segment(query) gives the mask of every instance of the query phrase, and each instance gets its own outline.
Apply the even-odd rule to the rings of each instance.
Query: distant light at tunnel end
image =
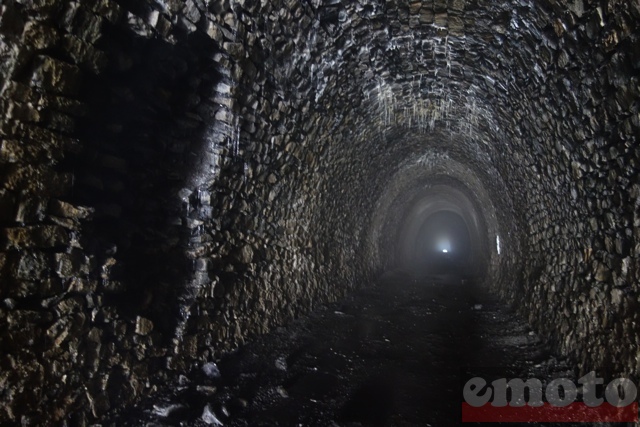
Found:
[[[442,251],[443,253],[447,253],[450,252],[446,249],[443,249]]]

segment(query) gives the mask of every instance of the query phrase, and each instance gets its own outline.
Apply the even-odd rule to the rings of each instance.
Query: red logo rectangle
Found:
[[[606,402],[597,407],[589,407],[582,403],[574,403],[564,407],[553,406],[547,403],[540,407],[533,407],[529,406],[519,407],[508,406],[504,407],[496,407],[489,404],[479,407],[474,407],[466,403],[462,403],[462,422],[510,422],[521,423],[532,422],[536,423],[541,422],[638,422],[638,401],[628,406],[618,408]]]

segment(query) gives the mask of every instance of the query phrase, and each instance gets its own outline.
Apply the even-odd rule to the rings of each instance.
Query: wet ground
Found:
[[[538,338],[515,313],[488,294],[452,275],[433,276],[416,279],[406,274],[396,272],[385,275],[377,285],[358,292],[341,302],[330,305],[252,342],[216,365],[210,364],[177,379],[175,384],[153,398],[124,413],[115,425],[156,426],[204,426],[213,425],[257,427],[265,426],[344,427],[369,426],[460,426],[462,385],[470,373],[481,375],[485,367],[510,368],[510,374],[525,378],[564,377],[568,370],[564,363],[549,354]]]

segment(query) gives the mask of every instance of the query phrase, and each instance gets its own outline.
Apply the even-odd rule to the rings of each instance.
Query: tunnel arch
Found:
[[[386,187],[376,206],[376,214],[371,222],[370,242],[372,259],[383,263],[386,268],[403,265],[411,248],[407,246],[423,218],[419,214],[426,206],[451,208],[463,214],[473,233],[474,248],[478,257],[473,269],[480,283],[498,288],[503,280],[512,288],[514,275],[519,274],[519,249],[522,226],[513,213],[513,206],[503,183],[490,168],[475,171],[468,159],[460,160],[460,154],[452,151],[426,153],[421,158],[408,160]],[[495,244],[495,237],[504,234],[502,245],[504,255],[498,256]],[[417,141],[424,141],[425,135],[414,135]],[[495,202],[501,202],[501,209],[494,208]],[[436,133],[430,136],[437,140],[440,136]],[[493,181],[491,186],[485,185],[486,180]],[[481,155],[480,147],[473,155]],[[508,247],[512,249],[511,253],[504,250]],[[404,132],[403,137],[412,138]]]
[[[150,393],[145,384],[151,366],[158,367],[160,384],[173,372],[213,361],[254,336],[373,281],[383,271],[396,265],[404,220],[420,202],[425,185],[446,185],[466,195],[477,215],[487,259],[486,284],[525,315],[533,328],[561,353],[575,359],[582,370],[595,367],[638,373],[637,291],[639,242],[638,55],[640,8],[637,1],[608,0],[426,1],[192,1],[113,0],[65,3],[9,1],[0,5],[0,96],[1,126],[0,252],[2,335],[2,380],[12,392],[2,396],[0,419],[16,422],[16,412],[34,413],[33,424],[62,421],[73,405],[84,408],[78,416],[97,421],[109,408],[110,394],[138,399]],[[113,99],[117,106],[142,108],[121,111],[112,122],[91,128]],[[141,70],[137,84],[113,76]],[[90,88],[104,90],[92,109]],[[80,187],[102,189],[81,198]],[[186,96],[165,108],[177,91]],[[144,84],[163,77],[160,87]],[[498,257],[495,241],[499,235],[502,249]],[[121,240],[134,241],[126,251]]]
[[[437,184],[426,187],[404,218],[399,231],[397,247],[399,247],[398,264],[405,267],[411,267],[413,255],[416,249],[416,241],[419,237],[422,229],[431,217],[442,212],[449,212],[461,218],[469,237],[469,270],[465,273],[476,277],[479,282],[484,281],[489,273],[489,261],[492,257],[490,248],[488,232],[484,218],[480,217],[481,213],[477,212],[474,205],[463,192],[445,184]]]

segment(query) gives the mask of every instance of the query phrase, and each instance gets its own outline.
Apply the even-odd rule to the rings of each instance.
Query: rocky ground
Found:
[[[470,372],[481,372],[485,368],[509,368],[509,372],[527,378],[548,378],[572,374],[565,363],[547,352],[542,342],[513,311],[474,285],[454,276],[430,276],[419,279],[396,272],[385,275],[378,285],[360,291],[343,301],[323,307],[310,315],[246,345],[217,364],[208,364],[178,378],[161,393],[134,408],[123,411],[115,421],[116,425],[147,426],[314,426],[447,426],[460,424],[461,387]]]

